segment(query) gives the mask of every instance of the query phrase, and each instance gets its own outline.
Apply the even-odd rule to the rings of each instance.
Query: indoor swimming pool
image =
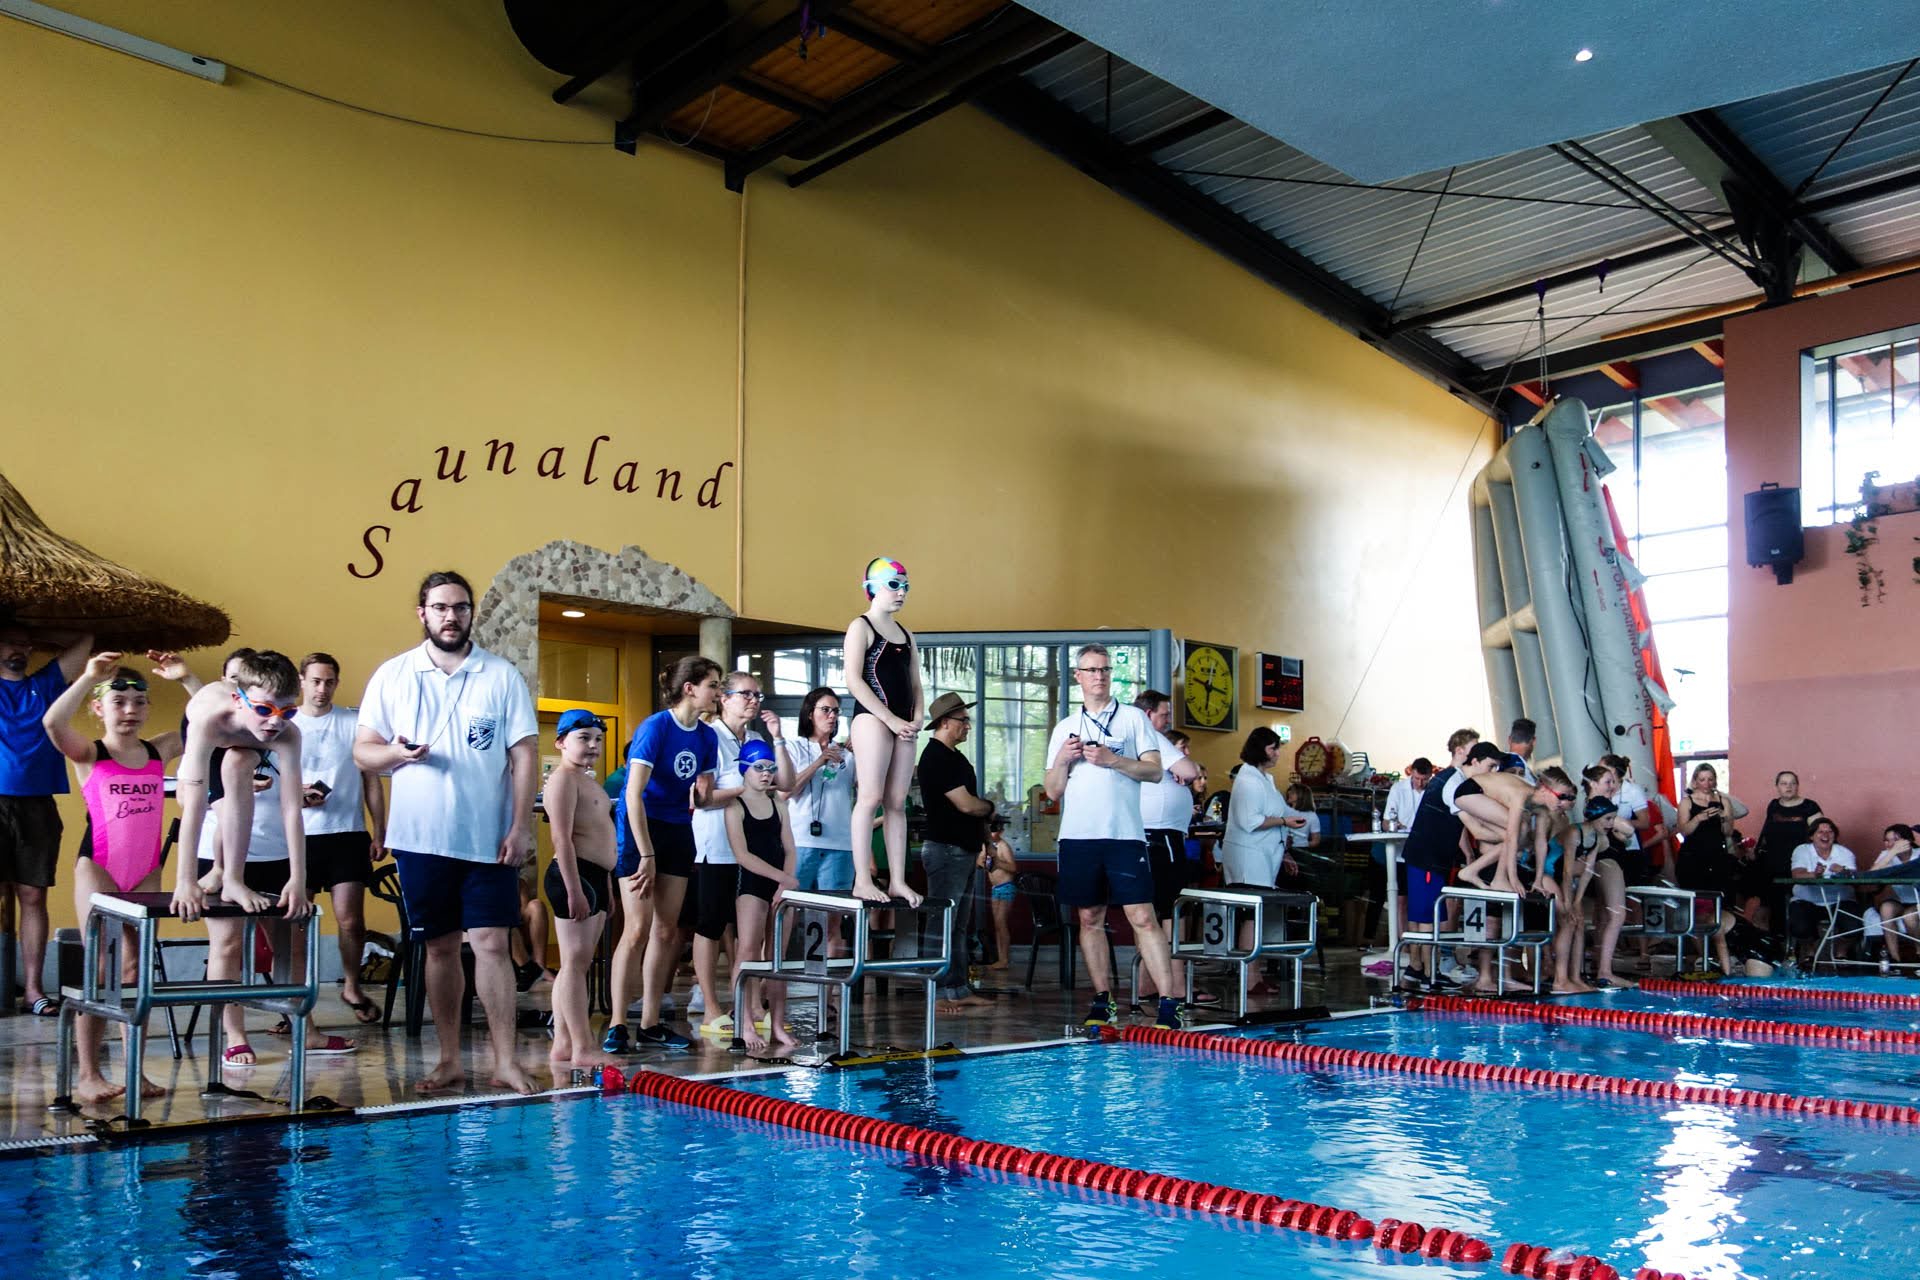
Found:
[[[968,1276],[1218,1275],[1227,1269],[1314,1278],[1384,1276],[1388,1267],[1417,1266],[1433,1277],[1501,1275],[1502,1252],[1515,1241],[1597,1258],[1630,1277],[1642,1266],[1701,1280],[1859,1279],[1920,1269],[1920,1125],[1791,1114],[1280,1062],[1156,1044],[1092,1042],[828,1072],[779,1072],[715,1082],[747,1094],[1353,1210],[1370,1220],[1403,1219],[1479,1237],[1495,1247],[1483,1264],[1425,1260],[1341,1240],[930,1159],[633,1094],[586,1094],[305,1125],[247,1124],[88,1150],[41,1152],[0,1161],[0,1275],[146,1274],[150,1276],[524,1276],[531,1270],[586,1277],[895,1275]],[[1920,1054],[1398,1011],[1235,1034],[1243,1042],[1278,1041],[1436,1058],[1897,1102],[1920,1087]],[[1805,1020],[1818,1012],[1906,1027],[1908,1012],[1616,991],[1577,1004]]]

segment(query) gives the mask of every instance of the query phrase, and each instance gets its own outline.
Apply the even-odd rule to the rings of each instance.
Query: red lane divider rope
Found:
[[[940,1132],[654,1072],[640,1071],[629,1083],[617,1069],[602,1071],[603,1091],[625,1091],[803,1131],[974,1168],[1012,1174],[1271,1225],[1341,1240],[1371,1240],[1378,1235],[1375,1224],[1356,1212],[1285,1197],[1263,1194]],[[1428,1230],[1412,1223],[1411,1245],[1403,1244],[1404,1227],[1391,1246],[1403,1252],[1432,1249],[1428,1256],[1466,1262],[1485,1262],[1493,1257],[1490,1244],[1460,1233]]]
[[[1407,1009],[1460,1013],[1553,1024],[1588,1025],[1625,1028],[1638,1031],[1732,1035],[1757,1035],[1789,1040],[1827,1043],[1855,1049],[1920,1046],[1920,1032],[1700,1015],[1684,1013],[1612,1009],[1592,1006],[1541,1004],[1440,995],[1408,996],[1404,1004]]]
[[[1639,980],[1639,990],[1657,993],[1687,996],[1708,996],[1727,999],[1770,999],[1830,1004],[1847,1007],[1864,1007],[1920,1011],[1920,996],[1873,992],[1855,992],[1833,989],[1776,985],[1737,984],[1723,981],[1680,981],[1648,978]]]
[[[1687,1276],[1680,1273],[1672,1273],[1662,1272],[1652,1266],[1645,1266],[1636,1271],[1633,1280],[1690,1280]]]
[[[1201,1033],[1132,1026],[1111,1034],[1126,1041],[1158,1044],[1235,1056],[1262,1057],[1312,1067],[1339,1067],[1370,1072],[1413,1075],[1687,1103],[1704,1103],[1747,1109],[1857,1118],[1920,1126],[1920,1109],[1902,1105],[1794,1095],[1712,1086],[1679,1085],[1672,1082],[1432,1058],[1272,1040],[1251,1040]]]
[[[1545,1247],[1516,1243],[1509,1246],[1503,1257],[1502,1269],[1511,1274],[1530,1277],[1534,1280],[1618,1280],[1618,1271],[1611,1266],[1590,1255],[1579,1255],[1555,1259],[1552,1250]]]

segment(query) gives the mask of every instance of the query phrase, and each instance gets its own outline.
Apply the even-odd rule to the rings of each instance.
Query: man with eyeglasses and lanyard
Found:
[[[527,682],[510,662],[471,643],[473,592],[461,574],[445,571],[428,574],[419,591],[417,613],[426,637],[421,645],[384,662],[366,684],[356,734],[353,760],[364,771],[392,774],[386,841],[398,865],[409,923],[425,937],[427,951],[427,990],[439,1044],[439,1062],[416,1087],[422,1092],[457,1088],[466,1077],[460,1058],[460,1004],[465,981],[461,961],[462,931],[474,953],[474,985],[485,1010],[493,1053],[492,1083],[528,1095],[536,1086],[515,1060],[516,1003],[507,932],[520,922],[519,867],[532,854],[532,807],[538,775],[537,718]]]
[[[62,826],[54,796],[69,792],[67,764],[41,724],[44,714],[86,666],[94,637],[88,635],[41,636],[42,640],[65,645],[53,661],[29,674],[35,637],[11,619],[0,619],[0,907],[8,894],[18,903],[27,1012],[53,1017],[60,1003],[43,989],[43,973],[49,925],[45,894],[55,881]],[[11,1004],[11,990],[0,993],[0,999]]]
[[[1054,727],[1047,751],[1046,795],[1061,804],[1058,902],[1076,909],[1081,952],[1096,994],[1085,1025],[1092,1027],[1110,1025],[1116,1020],[1104,919],[1109,905],[1121,906],[1133,930],[1136,946],[1159,995],[1156,1027],[1177,1028],[1181,1005],[1174,997],[1169,945],[1154,911],[1154,887],[1141,811],[1141,788],[1163,777],[1157,736],[1145,712],[1114,700],[1109,650],[1095,642],[1079,649],[1073,673],[1083,699],[1081,708]]]

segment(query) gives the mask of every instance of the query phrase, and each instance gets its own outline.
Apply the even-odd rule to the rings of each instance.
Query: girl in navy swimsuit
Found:
[[[855,755],[857,796],[853,811],[854,895],[874,901],[887,901],[890,892],[875,885],[871,838],[864,838],[876,807],[881,809],[891,893],[917,905],[919,897],[905,882],[907,824],[905,806],[914,766],[914,749],[925,709],[916,645],[910,633],[896,620],[909,588],[907,572],[899,562],[883,557],[869,562],[863,584],[870,606],[846,631],[844,659],[854,710],[850,734]]]

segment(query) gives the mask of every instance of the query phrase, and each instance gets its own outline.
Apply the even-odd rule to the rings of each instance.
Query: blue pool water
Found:
[[[1423,1263],[1293,1233],[943,1166],[631,1096],[583,1097],[306,1126],[250,1125],[108,1149],[0,1160],[0,1276],[311,1277],[750,1277],[891,1276],[969,1277],[1265,1274],[1333,1280],[1417,1265],[1429,1280],[1498,1276],[1498,1250],[1514,1240],[1596,1255],[1629,1275],[1643,1264],[1708,1280],[1863,1280],[1920,1272],[1920,1128],[1294,1067],[1131,1044],[1087,1044],[833,1073],[799,1072],[745,1079],[736,1086],[891,1120],[1467,1231],[1496,1245],[1494,1265]],[[1920,1056],[1408,1014],[1288,1026],[1262,1035],[1401,1053],[1906,1102],[1920,1098]],[[1590,999],[1612,1006],[1763,1015],[1745,1003],[1620,993]],[[1883,1025],[1904,1025],[1905,1013],[1791,1007]]]
[[[1105,1045],[850,1073],[757,1079],[745,1086],[845,1110],[1299,1198],[1466,1231],[1497,1243],[1519,1240],[1591,1253],[1629,1273],[1643,1264],[1714,1280],[1866,1277],[1920,1266],[1920,1132],[1854,1121],[1772,1116],[1697,1105],[1669,1105],[1286,1067],[1261,1060],[1209,1057],[1149,1046]],[[1396,1016],[1334,1023],[1328,1042],[1401,1049],[1417,1048],[1420,1029],[1412,1018]],[[1488,1024],[1486,1041],[1516,1060],[1545,1065],[1524,1027]],[[1472,1057],[1471,1036],[1433,1026],[1457,1056]]]
[[[644,1099],[616,1095],[313,1126],[250,1125],[121,1149],[0,1160],[0,1275],[12,1280],[75,1276],[395,1278],[430,1280],[646,1280],[664,1276],[784,1278],[1182,1275],[1262,1272],[1322,1280],[1383,1274],[1370,1248],[1029,1183],[988,1178]],[[1440,1266],[1422,1274],[1439,1280],[1485,1272]]]

